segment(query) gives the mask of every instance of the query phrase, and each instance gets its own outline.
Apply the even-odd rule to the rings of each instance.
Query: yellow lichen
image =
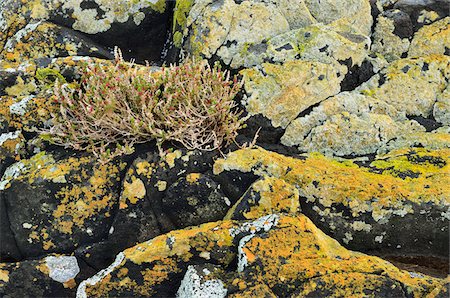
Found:
[[[199,178],[200,180],[201,174],[199,173],[191,173],[186,176],[186,181],[192,184],[195,184],[198,180]]]
[[[133,176],[132,178],[132,182],[130,184],[126,181],[124,181],[124,187],[122,195],[121,200],[127,200],[132,204],[136,204],[138,200],[139,200],[145,197],[146,193],[146,189],[144,184],[142,180]]]

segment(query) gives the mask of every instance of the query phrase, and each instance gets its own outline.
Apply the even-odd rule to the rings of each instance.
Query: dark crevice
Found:
[[[421,125],[426,129],[426,132],[430,132],[435,130],[443,126],[442,124],[436,121],[432,115],[431,114],[428,118],[422,117],[424,116],[408,116],[406,117],[410,120],[413,120],[417,122]]]
[[[348,72],[341,83],[341,91],[351,91],[370,79],[375,73],[373,70],[372,63],[366,60],[362,62],[361,66],[356,65],[352,66],[348,66]]]

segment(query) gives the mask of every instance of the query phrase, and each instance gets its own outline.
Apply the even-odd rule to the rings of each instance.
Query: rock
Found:
[[[432,55],[423,57],[400,59],[393,62],[368,81],[360,86],[358,90],[373,97],[383,101],[389,104],[398,110],[404,112],[409,116],[421,116],[425,118],[429,117],[432,113],[433,107],[437,99],[445,89],[447,85],[446,81],[450,78],[450,57],[442,55]]]
[[[365,155],[375,153],[390,141],[395,139],[400,135],[404,135],[426,130],[416,122],[408,120],[405,115],[394,107],[381,100],[355,92],[343,92],[323,101],[306,116],[298,118],[291,122],[281,140],[282,144],[289,146],[298,146],[299,151],[314,152],[320,152],[327,155],[346,156],[357,155]]]
[[[433,54],[437,54],[450,55],[450,17],[446,17],[429,25],[423,27],[416,32],[412,41],[408,54],[409,57],[413,57],[424,56]]]
[[[278,213],[294,214],[300,211],[299,191],[292,185],[283,180],[271,177],[264,177],[252,184],[242,197],[228,212],[225,219],[241,220],[258,218],[267,214]]]
[[[197,265],[195,266],[189,265],[179,288],[177,292],[177,297],[182,298],[200,297],[223,298],[227,297],[227,290],[224,286],[224,283],[219,279],[210,278],[211,273],[216,274],[220,269],[210,264],[203,265]]]
[[[378,156],[367,168],[348,161],[341,162],[312,153],[305,160],[288,157],[258,148],[238,150],[227,155],[226,159],[219,159],[214,165],[214,174],[230,170],[253,173],[261,177],[267,176],[277,178],[296,186],[299,191],[303,213],[309,217],[322,229],[349,248],[361,251],[384,251],[395,253],[436,255],[446,257],[448,252],[448,230],[450,203],[447,195],[450,176],[448,174],[448,159],[449,149],[433,150],[417,148],[394,151],[387,155]]]
[[[76,297],[131,296],[156,296],[173,297],[177,291],[180,297],[192,297],[195,293],[199,294],[203,293],[209,297],[223,297],[227,294],[233,297],[249,294],[263,293],[271,297],[288,297],[296,291],[311,292],[315,290],[337,295],[347,291],[351,293],[366,293],[363,286],[367,286],[368,293],[380,293],[387,297],[398,294],[422,297],[434,291],[440,291],[445,284],[444,280],[400,270],[388,262],[378,258],[347,250],[321,231],[305,216],[269,215],[251,222],[242,222],[224,221],[172,232],[155,238],[119,253],[112,265],[79,284]],[[228,265],[237,255],[238,261],[237,268]],[[343,281],[347,279],[355,282],[344,288]],[[313,283],[318,281],[318,285],[315,289]]]
[[[306,61],[320,62],[327,64],[345,64],[349,67],[356,65],[360,66],[366,57],[370,44],[370,39],[365,35],[346,32],[337,27],[332,24],[328,25],[317,23],[300,29],[292,30],[274,37],[267,41],[267,49],[264,55],[260,55],[264,60],[274,62],[282,62],[300,59]]]
[[[371,50],[379,55],[381,55],[389,62],[399,59],[406,53],[407,53],[410,45],[408,38],[412,35],[412,25],[408,15],[402,11],[396,10],[391,10],[382,15],[378,16],[376,23],[375,30],[373,34],[373,42]]]
[[[109,229],[119,202],[118,197],[118,183],[125,165],[124,163],[116,162],[101,165],[94,162],[92,158],[86,157],[67,157],[59,159],[54,155],[41,152],[28,159],[20,161],[12,165],[7,169],[0,182],[1,196],[5,202],[11,229],[14,233],[17,245],[25,257],[32,257],[51,252],[62,252],[74,250],[78,246],[98,241],[106,236]]]
[[[14,263],[4,263],[0,264],[0,294],[3,297],[27,297],[31,296],[40,297],[73,297],[77,284],[82,280],[93,273],[92,269],[87,266],[81,261],[77,260],[74,256],[54,255],[36,260],[30,260]]]
[[[191,2],[191,1],[178,0],[176,5],[173,28],[175,46],[185,49],[190,54],[208,59],[217,58],[234,69],[253,66],[261,63],[267,48],[267,41],[280,34],[317,23],[329,24],[345,37],[347,34],[369,36],[372,19],[370,13],[370,5],[367,1],[357,0],[349,0],[337,2],[332,0],[324,1],[319,4],[309,1],[298,1],[294,3],[284,0],[270,1],[243,1],[237,2],[230,0],[221,1],[213,4],[207,0]]]
[[[171,232],[157,237],[128,249],[118,254],[113,264],[80,284],[77,291],[77,297],[130,296],[157,296],[174,297],[184,273],[195,259],[203,259],[211,263],[225,266],[231,263],[236,256],[237,240],[245,236],[270,230],[278,223],[279,215],[269,215],[252,222],[242,223],[227,221],[204,224],[200,226]]]
[[[166,0],[148,1],[123,1],[117,2],[103,1],[90,1],[86,0],[71,2],[57,0],[52,2],[41,0],[30,2],[24,2],[17,0],[5,0],[0,7],[0,31],[15,33],[29,25],[41,21],[45,21],[81,32],[85,36],[89,36],[105,47],[119,46],[131,51],[131,56],[154,61],[159,61],[166,38],[167,27],[170,14]],[[0,35],[0,39],[5,40],[6,36]],[[147,31],[145,35],[141,34],[143,30]]]
[[[433,112],[433,116],[436,121],[444,125],[449,126],[450,126],[450,85],[447,86],[447,87],[437,99],[436,103],[434,105]]]
[[[23,28],[16,32],[12,37],[8,38],[0,55],[0,57],[8,61],[20,62],[25,59],[44,58],[49,58],[67,56],[96,56],[102,58],[112,58],[112,54],[101,47],[92,41],[73,30],[62,27],[48,22],[39,21],[34,23],[29,23]]]
[[[223,193],[219,184],[213,180],[208,175],[197,173],[191,173],[183,177],[179,178],[176,182],[168,187],[167,191],[162,201],[162,206],[163,210],[167,210],[166,213],[175,225],[182,228],[201,224],[207,222],[211,222],[221,220],[232,203]]]
[[[245,91],[248,97],[244,102],[246,109],[250,115],[254,115],[261,114],[271,120],[273,126],[284,128],[302,112],[330,96],[337,94],[340,90],[340,84],[346,72],[346,68],[343,66],[339,67],[327,64],[317,62],[297,61],[291,61],[280,65],[265,63],[259,68],[246,69],[241,72],[245,86]]]

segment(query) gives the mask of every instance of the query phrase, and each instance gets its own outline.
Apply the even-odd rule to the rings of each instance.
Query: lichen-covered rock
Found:
[[[400,10],[395,10],[385,12],[383,15],[378,16],[373,36],[373,43],[371,49],[371,51],[383,56],[386,60],[390,62],[401,58],[404,53],[407,53],[410,45],[408,38],[412,35],[412,25],[408,15]],[[398,31],[408,28],[408,21],[411,32],[406,32]]]
[[[446,149],[450,148],[450,126],[444,126],[430,132],[419,131],[409,134],[404,135],[400,135],[396,138],[391,140],[384,146],[378,150],[381,153],[385,153],[392,150],[400,148],[404,148],[423,147],[430,149]]]
[[[39,21],[35,23],[30,23],[15,33],[12,37],[8,38],[0,55],[0,57],[8,61],[17,62],[22,62],[24,59],[62,57],[67,56],[88,56],[88,55],[106,58],[112,58],[112,54],[93,42],[85,38],[75,31],[47,22]]]
[[[267,41],[267,49],[265,53],[261,55],[262,60],[277,62],[282,62],[300,59],[307,61],[314,61],[329,64],[346,63],[348,67],[361,64],[366,57],[370,44],[370,39],[363,35],[352,33],[342,32],[341,28],[333,26],[332,24],[328,25],[318,23],[300,29],[292,30],[274,37]]]
[[[0,182],[1,195],[0,199],[5,202],[11,229],[14,233],[17,245],[25,257],[35,256],[50,252],[60,252],[69,251],[81,245],[98,241],[107,235],[115,211],[119,204],[118,189],[121,173],[125,167],[125,163],[113,162],[106,164],[98,164],[90,157],[68,157],[58,159],[51,154],[41,152],[28,159],[21,160],[7,168]]]
[[[447,87],[438,97],[433,109],[433,115],[435,120],[440,123],[447,126],[450,126],[450,85],[447,86]]]
[[[213,180],[207,172],[212,166],[212,158],[217,153],[212,153],[198,151],[174,150],[163,154],[151,153],[144,154],[133,161],[121,183],[121,192],[118,204],[118,208],[107,234],[102,241],[81,247],[77,251],[77,256],[96,267],[101,268],[112,262],[114,255],[126,248],[155,237],[163,233],[188,226],[222,219],[229,208],[236,200],[229,200],[222,192],[221,185]]]
[[[358,88],[362,92],[387,103],[391,105],[398,110],[404,112],[409,116],[421,116],[427,118],[432,114],[434,104],[438,98],[446,88],[450,77],[450,57],[442,55],[431,55],[417,58],[408,58],[396,60]]]
[[[299,193],[296,187],[281,179],[262,176],[264,177],[252,184],[239,201],[230,209],[225,218],[226,219],[241,220],[258,218],[267,214],[278,213],[294,214],[300,211],[300,206]]]
[[[341,162],[316,154],[312,154],[304,160],[289,157],[259,149],[239,150],[228,154],[227,158],[216,161],[213,172],[218,174],[224,171],[233,171],[252,172],[260,177],[269,176],[281,179],[297,187],[302,201],[302,212],[309,216],[317,225],[335,238],[353,249],[365,251],[380,249],[392,252],[413,253],[446,256],[448,252],[448,230],[450,203],[448,195],[450,182],[449,168],[449,149],[431,150],[418,148],[395,151],[385,156],[380,156],[367,168],[348,161]]]
[[[77,297],[132,296],[158,296],[173,297],[188,266],[196,260],[204,260],[211,263],[225,266],[230,264],[236,256],[236,247],[238,240],[245,236],[266,232],[278,224],[279,216],[275,215],[270,215],[251,222],[243,223],[228,221],[204,224],[200,226],[171,232],[157,237],[128,249],[118,254],[114,263],[106,269],[94,276],[82,282],[78,288]]]
[[[298,150],[309,152],[319,152],[329,155],[345,156],[354,155],[364,155],[374,153],[389,142],[398,136],[426,130],[416,122],[408,120],[405,115],[394,107],[385,102],[372,97],[353,92],[343,92],[322,102],[307,115],[296,119],[288,126],[281,140],[284,145],[291,146],[298,146]]]
[[[415,34],[413,39],[411,43],[410,49],[407,56],[411,57],[424,56],[434,54],[441,54],[450,55],[450,16],[423,27]]]
[[[346,250],[335,240],[327,236],[314,225],[306,216],[301,215],[297,217],[281,217],[277,226],[265,233],[248,238],[243,238],[239,245],[239,261],[243,264],[241,274],[245,279],[254,280],[267,284],[279,297],[289,297],[295,290],[300,291],[293,297],[348,297],[353,295],[357,296],[388,297],[406,297],[410,295],[417,297],[424,297],[429,293],[442,286],[443,280],[399,270],[388,262],[378,258]]]
[[[378,297],[406,296],[423,297],[434,291],[441,291],[446,281],[440,279],[400,270],[388,262],[378,258],[346,250],[339,243],[322,232],[305,216],[269,215],[250,222],[242,222],[224,221],[171,232],[135,246],[119,253],[112,265],[79,284],[76,297],[135,296],[154,296],[174,297],[176,292],[180,297],[224,297],[228,294],[232,297],[247,297],[258,293],[266,295],[257,297],[287,297],[297,291],[327,293],[331,295],[358,293],[372,294]],[[237,271],[230,264],[236,256],[238,260]],[[353,282],[344,287],[343,282],[347,279]]]
[[[80,1],[65,1],[59,0],[55,1],[37,0],[32,1],[6,0],[0,4],[0,39],[4,40],[23,29],[40,21],[47,21],[88,35],[95,36],[95,41],[102,45],[110,47],[116,45],[120,47],[131,46],[126,48],[131,50],[134,57],[144,57],[158,62],[166,39],[166,34],[169,16],[168,4],[166,0],[142,0],[137,1],[125,0],[111,2],[103,0],[90,1],[86,0]],[[56,40],[64,38],[64,33],[55,35]],[[142,34],[143,28],[151,28],[151,30],[146,30],[146,34]],[[53,39],[49,34],[48,38]]]
[[[53,297],[72,297],[76,289],[78,283],[93,273],[93,270],[81,261],[77,260],[74,256],[58,255],[52,255],[41,259],[35,260],[29,260],[13,263],[4,263],[0,264],[0,295],[3,297]]]
[[[261,114],[269,119],[274,127],[280,127],[284,128],[302,112],[317,103],[325,99],[330,96],[337,94],[340,90],[340,83],[344,77],[346,70],[345,66],[339,66],[317,62],[301,61],[290,61],[280,65],[265,63],[259,68],[257,67],[241,71],[245,87],[245,91],[248,97],[245,101],[245,105],[246,109],[250,115],[254,115]]]
[[[271,1],[243,1],[237,2],[230,0],[215,2],[208,0],[196,1],[178,0],[176,5],[173,28],[175,45],[184,49],[194,55],[209,59],[216,57],[232,68],[249,67],[262,63],[267,47],[267,40],[280,34],[317,23],[329,24],[333,28],[347,38],[346,34],[369,36],[372,19],[370,13],[370,5],[367,1],[357,0],[335,1],[329,0],[318,3],[311,1],[298,1],[294,2],[285,0]]]
[[[200,297],[223,298],[227,297],[227,290],[224,285],[224,284],[220,279],[210,278],[208,277],[212,274],[217,275],[220,269],[210,264],[206,264],[204,265],[197,265],[195,266],[189,265],[187,270],[184,276],[180,286],[177,292],[177,297],[182,298]]]

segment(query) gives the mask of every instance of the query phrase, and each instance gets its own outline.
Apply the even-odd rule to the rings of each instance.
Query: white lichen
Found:
[[[115,261],[112,264],[106,268],[98,272],[98,273],[91,277],[85,280],[80,283],[77,289],[76,298],[87,298],[86,289],[87,286],[93,286],[97,284],[99,282],[105,277],[113,271],[116,267],[120,265],[125,258],[124,252],[120,252],[116,257]]]
[[[4,190],[9,187],[9,185],[10,181],[16,178],[21,174],[25,167],[25,165],[21,162],[17,162],[7,168],[4,173],[1,180],[0,181],[0,190]]]
[[[179,298],[224,298],[227,294],[227,290],[221,280],[217,279],[204,280],[202,276],[199,275],[195,267],[190,264],[186,273],[181,283],[176,296]],[[204,275],[208,275],[209,270],[203,270]]]
[[[76,277],[80,270],[76,257],[72,256],[49,256],[45,258],[46,264],[49,270],[49,277],[58,282],[64,283]]]
[[[25,97],[19,101],[11,105],[9,108],[11,114],[14,114],[22,116],[25,115],[28,102],[35,97],[32,95]]]

